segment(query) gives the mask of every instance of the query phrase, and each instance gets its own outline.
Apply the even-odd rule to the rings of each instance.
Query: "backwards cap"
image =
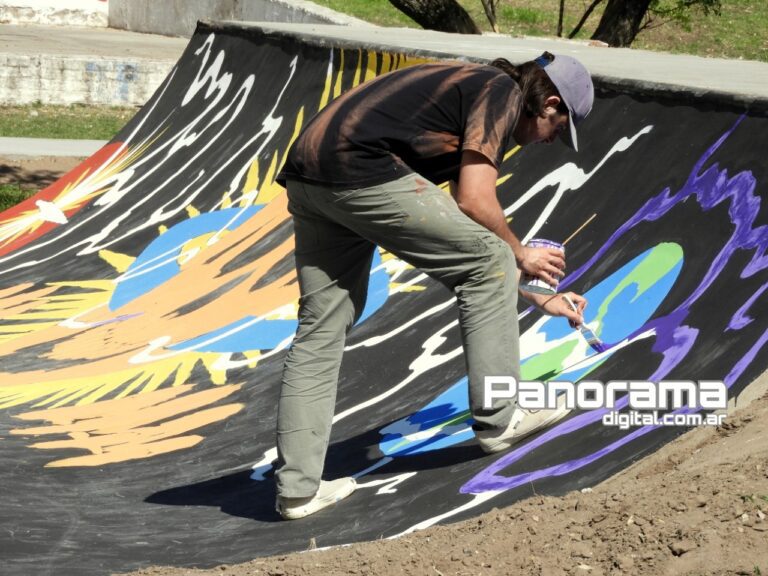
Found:
[[[556,55],[553,60],[549,60],[547,53],[534,60],[546,73],[557,89],[569,112],[569,124],[570,130],[563,132],[561,136],[565,143],[574,149],[578,151],[576,126],[582,122],[592,109],[594,97],[594,89],[590,74],[582,64],[572,57]]]

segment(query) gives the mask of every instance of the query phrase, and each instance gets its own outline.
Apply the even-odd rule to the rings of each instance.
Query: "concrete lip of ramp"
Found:
[[[586,65],[601,88],[615,90],[627,89],[633,93],[666,94],[682,99],[706,97],[709,102],[719,100],[747,105],[751,108],[768,106],[768,64],[762,62],[679,55],[635,49],[598,47],[587,42],[554,38],[461,35],[418,29],[381,27],[365,29],[344,26],[265,22],[257,25],[265,34],[298,38],[311,45],[370,49],[384,52],[393,51],[435,58],[459,58],[486,61],[501,57],[517,62],[533,59],[545,50],[576,57]],[[223,22],[221,26],[229,30],[250,28],[249,23]]]
[[[427,52],[320,40],[255,27],[203,23],[158,91],[115,139],[58,182],[0,216],[0,448],[5,498],[0,549],[6,573],[103,574],[155,564],[204,567],[304,549],[312,536],[320,547],[396,535],[424,526],[467,518],[536,493],[559,494],[593,485],[678,436],[684,429],[647,426],[622,430],[601,425],[601,411],[579,412],[506,454],[486,456],[473,444],[455,306],[450,293],[387,254],[379,254],[372,268],[367,310],[348,340],[326,473],[358,475],[360,492],[333,509],[296,523],[280,522],[273,508],[274,411],[282,357],[296,324],[291,232],[284,194],[273,178],[301,124],[333,97],[378,74],[425,60]],[[593,113],[581,132],[584,151],[537,147],[509,152],[498,192],[520,235],[564,239],[596,213],[594,220],[569,245],[567,287],[586,294],[591,303],[586,317],[611,349],[596,357],[565,322],[520,310],[524,379],[720,379],[737,395],[768,366],[765,303],[768,236],[765,211],[767,123],[760,100],[745,108],[746,96],[720,97],[640,93],[603,87]]]

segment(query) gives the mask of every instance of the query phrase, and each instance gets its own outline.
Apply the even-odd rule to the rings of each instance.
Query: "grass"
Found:
[[[689,10],[687,22],[668,22],[642,31],[633,44],[633,48],[714,57],[768,61],[768,3],[764,0],[723,0],[721,15],[704,15],[701,10]],[[497,15],[501,34],[553,37],[556,33],[559,5],[559,0],[501,0],[497,8]],[[382,26],[403,26],[419,28],[417,24],[398,11],[386,0],[313,0],[318,4]],[[574,28],[589,3],[588,0],[567,0],[564,16],[565,36]],[[458,0],[484,32],[491,30],[479,0]],[[587,40],[596,28],[605,4],[605,0],[588,19],[578,38]]]
[[[37,138],[110,140],[124,126],[136,112],[137,108],[111,107],[97,107],[81,105],[67,106],[37,105],[27,106],[0,106],[0,137],[22,137]]]
[[[679,53],[687,53],[710,57],[722,57],[732,59],[758,60],[768,62],[768,3],[763,0],[724,0],[721,15],[704,16],[695,12],[689,25],[664,26],[641,33],[633,47],[655,50],[657,46],[663,46],[663,50]]]
[[[314,4],[317,4],[331,9],[381,26],[398,27],[408,27],[419,28],[421,27],[403,13],[398,10],[387,0],[312,0]]]
[[[0,212],[5,210],[17,204],[32,195],[35,191],[22,189],[18,184],[0,184]]]

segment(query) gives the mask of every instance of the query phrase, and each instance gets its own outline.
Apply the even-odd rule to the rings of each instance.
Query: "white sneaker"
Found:
[[[278,496],[276,502],[276,509],[283,519],[290,520],[299,519],[319,511],[345,498],[354,492],[356,488],[356,480],[351,477],[345,477],[330,481],[321,481],[319,488],[314,496],[302,498],[291,498]]]
[[[540,430],[555,424],[572,411],[565,406],[565,394],[558,399],[558,408],[545,410],[532,410],[516,408],[513,413],[511,421],[506,428],[499,430],[490,430],[476,431],[475,435],[478,443],[485,453],[496,453],[507,449],[524,438]]]

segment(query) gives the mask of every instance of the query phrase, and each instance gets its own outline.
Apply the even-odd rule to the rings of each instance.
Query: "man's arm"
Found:
[[[503,210],[497,199],[496,190],[496,182],[498,178],[498,171],[486,157],[476,151],[463,151],[458,185],[452,183],[451,191],[460,209],[469,217],[494,233],[510,245],[520,268],[530,274],[538,276],[551,285],[556,286],[565,266],[563,252],[550,248],[531,248],[524,246],[508,226]]]

